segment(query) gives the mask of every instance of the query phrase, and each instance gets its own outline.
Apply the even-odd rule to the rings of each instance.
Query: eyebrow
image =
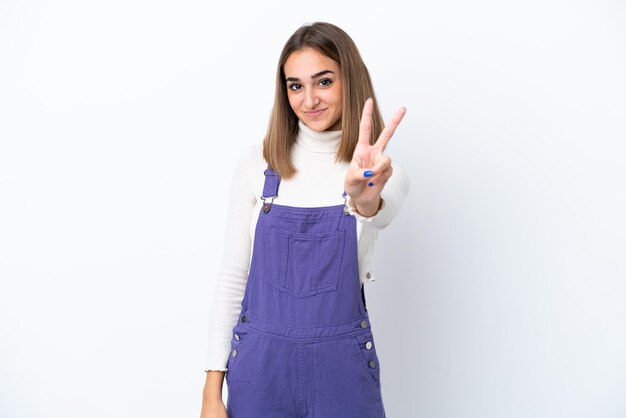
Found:
[[[323,70],[311,76],[311,79],[314,79],[318,77],[329,73],[334,74],[334,72],[330,70]],[[290,77],[286,78],[286,81],[300,81],[300,79],[295,77]]]

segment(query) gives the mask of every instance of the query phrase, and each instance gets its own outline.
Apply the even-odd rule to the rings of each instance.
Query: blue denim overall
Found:
[[[238,320],[234,326],[226,377],[228,387],[227,406],[229,418],[385,418],[385,412],[381,394],[380,369],[365,301],[364,291],[360,284],[358,265],[356,218],[345,210],[345,205],[318,207],[294,207],[266,202],[277,196],[280,177],[269,167],[264,173],[263,205],[256,226],[250,270]]]

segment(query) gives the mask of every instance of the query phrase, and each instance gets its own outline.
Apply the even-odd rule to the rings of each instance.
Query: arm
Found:
[[[208,370],[203,392],[203,396],[201,414],[201,418],[227,418],[227,412],[222,399],[222,389],[225,372],[223,371]]]
[[[249,184],[250,160],[252,148],[251,147],[241,153],[232,174],[228,206],[226,211],[227,217],[221,267],[216,283],[209,323],[208,338],[208,349],[205,369],[207,373],[203,395],[204,402],[208,404],[222,399],[222,389],[230,348],[231,333],[241,309],[241,303],[246,287],[251,252],[250,221],[256,199],[250,189]]]

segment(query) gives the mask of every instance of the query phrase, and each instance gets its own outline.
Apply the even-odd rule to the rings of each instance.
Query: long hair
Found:
[[[267,132],[263,142],[263,155],[269,166],[283,178],[291,178],[297,171],[291,159],[291,150],[299,130],[297,116],[291,108],[288,99],[284,64],[293,52],[307,48],[312,48],[338,63],[341,69],[343,90],[343,102],[341,122],[342,133],[340,146],[336,155],[336,162],[350,162],[358,140],[360,118],[366,100],[371,96],[374,100],[370,144],[374,144],[384,127],[382,117],[378,107],[369,73],[354,42],[347,33],[335,25],[324,22],[316,22],[302,26],[292,34],[283,47],[277,67],[275,98]]]

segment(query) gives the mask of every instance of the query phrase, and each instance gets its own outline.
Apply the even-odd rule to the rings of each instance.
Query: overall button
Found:
[[[376,362],[374,360],[370,360],[368,364],[369,364],[369,367],[373,369],[376,368]]]
[[[246,316],[244,314],[241,318],[241,322],[245,323],[246,322],[248,321]]]
[[[235,333],[235,338],[236,340],[240,340],[240,336],[239,335]]]
[[[362,320],[360,324],[361,328],[365,329],[368,326],[367,321],[363,320]]]
[[[232,357],[235,357],[237,355],[237,351],[235,348],[232,352]]]
[[[365,346],[366,348],[366,349],[370,350],[372,347],[372,343],[371,341],[367,341]]]

